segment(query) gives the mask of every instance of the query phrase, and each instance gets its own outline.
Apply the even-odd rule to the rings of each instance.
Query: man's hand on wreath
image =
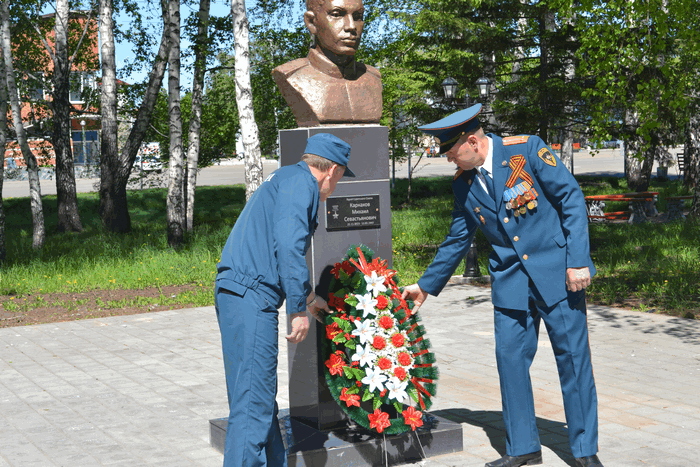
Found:
[[[425,291],[416,283],[405,287],[402,293],[402,298],[405,300],[411,300],[414,302],[414,306],[412,310],[415,314],[425,301],[429,294]]]
[[[312,315],[319,323],[324,323],[324,313],[327,314],[331,313],[326,301],[322,298],[320,296],[316,295],[312,302],[307,305],[307,308]]]
[[[305,311],[297,313],[290,315],[291,327],[291,333],[285,337],[290,342],[295,344],[304,340],[308,334],[309,326],[309,321],[308,316]]]

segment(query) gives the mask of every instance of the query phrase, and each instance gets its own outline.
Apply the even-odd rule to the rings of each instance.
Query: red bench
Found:
[[[638,223],[647,221],[649,217],[653,217],[657,215],[656,202],[658,198],[658,192],[637,192],[633,193],[628,193],[608,195],[593,195],[585,197],[587,207],[588,217],[590,222],[597,222],[617,220],[627,220],[628,223]],[[625,211],[605,212],[606,201],[613,202],[628,202],[629,210]]]

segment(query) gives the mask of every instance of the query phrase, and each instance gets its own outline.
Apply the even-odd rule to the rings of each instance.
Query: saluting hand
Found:
[[[414,306],[412,310],[415,314],[425,301],[429,294],[425,291],[416,283],[405,287],[402,293],[402,297],[405,301],[406,299],[414,301]]]
[[[590,271],[588,267],[582,268],[567,268],[566,273],[566,284],[569,291],[576,292],[583,290],[591,284],[591,280]]]

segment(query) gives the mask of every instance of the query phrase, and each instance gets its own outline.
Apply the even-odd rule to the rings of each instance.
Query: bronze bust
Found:
[[[355,56],[364,25],[362,0],[307,0],[307,10],[304,15],[305,24],[315,39],[315,44],[310,49],[307,57],[288,62],[274,69],[272,74],[283,96],[290,107],[300,127],[305,127],[352,124],[374,124],[379,122],[382,112],[382,90],[380,73],[376,68],[357,62]]]

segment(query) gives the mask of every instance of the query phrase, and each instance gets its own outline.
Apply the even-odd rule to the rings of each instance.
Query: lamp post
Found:
[[[468,93],[465,97],[464,103],[456,100],[459,84],[453,77],[447,77],[441,84],[445,96],[445,100],[452,106],[460,108],[465,108],[470,106],[470,99]],[[475,239],[473,239],[469,249],[465,257],[465,269],[463,277],[472,278],[476,278],[481,277],[478,261],[478,253]],[[490,91],[490,86],[491,82],[486,78],[481,77],[475,83],[479,92],[480,100],[487,98]]]
[[[81,127],[82,145],[82,150],[83,162],[89,169],[89,164],[87,156],[86,147],[86,134],[85,129],[86,121],[82,118],[80,122]]]

